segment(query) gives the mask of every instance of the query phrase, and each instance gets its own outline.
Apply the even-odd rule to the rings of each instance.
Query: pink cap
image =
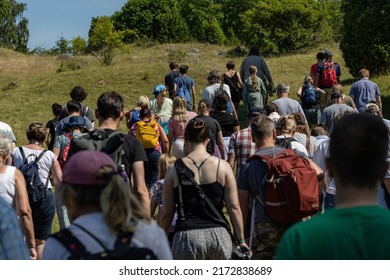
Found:
[[[114,173],[116,173],[117,169],[116,165],[112,159],[108,154],[101,152],[97,151],[83,150],[85,151],[80,151],[75,154],[71,156],[64,166],[63,173],[63,182],[65,183],[79,185],[103,185],[108,183],[111,178],[98,178],[97,174],[100,169],[105,166],[112,167]]]

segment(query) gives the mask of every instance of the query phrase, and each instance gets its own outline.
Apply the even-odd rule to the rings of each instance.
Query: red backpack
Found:
[[[62,169],[64,165],[67,160],[70,148],[71,141],[73,137],[68,133],[65,133],[67,134],[63,134],[69,139],[69,141],[64,148],[58,159],[59,165],[60,163],[60,165]]]
[[[331,87],[335,84],[337,83],[336,72],[335,67],[333,62],[327,61],[323,63],[323,65],[322,74],[320,82],[323,87]]]
[[[267,164],[267,174],[264,183],[263,199],[257,198],[265,207],[267,213],[273,221],[285,224],[292,224],[305,218],[314,215],[318,213],[320,209],[320,191],[316,171],[310,167],[310,163],[307,159],[297,155],[292,149],[284,149],[286,150],[274,157],[262,156],[255,154],[249,160],[259,158]]]

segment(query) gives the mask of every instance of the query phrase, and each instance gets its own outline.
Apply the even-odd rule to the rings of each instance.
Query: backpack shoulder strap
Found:
[[[86,233],[100,245],[104,250],[104,251],[108,251],[108,250],[101,241],[90,232],[90,231],[78,224],[73,223],[73,226],[75,226],[80,229]]]
[[[225,219],[219,212],[203,190],[195,180],[193,174],[192,170],[191,170],[186,166],[182,160],[183,159],[177,159],[175,163],[175,168],[177,173],[180,174],[184,175],[188,180],[190,180],[197,190],[199,195],[205,202],[209,207],[211,211],[215,214],[221,224],[225,226],[231,236],[230,226],[227,223]],[[180,177],[179,175],[179,182],[181,185]],[[233,235],[232,238],[234,240]]]
[[[48,150],[42,150],[42,152],[37,156],[39,157],[36,157],[35,161],[36,165],[39,161],[47,151]]]
[[[23,147],[18,147],[23,161],[23,163],[26,163],[26,159],[27,160],[25,155]]]
[[[88,259],[89,254],[86,250],[85,246],[75,237],[69,229],[65,229],[52,235],[53,239],[54,238],[62,244],[68,251],[71,255],[68,259]]]

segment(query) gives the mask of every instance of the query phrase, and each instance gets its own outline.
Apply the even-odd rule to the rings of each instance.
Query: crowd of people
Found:
[[[244,259],[390,259],[384,238],[390,229],[389,211],[390,171],[388,162],[390,121],[383,118],[381,96],[378,86],[369,79],[369,69],[360,69],[358,81],[352,85],[349,94],[343,92],[340,66],[332,60],[333,54],[328,50],[319,53],[294,98],[289,85],[285,83],[275,85],[268,67],[257,47],[252,47],[237,72],[234,61],[228,60],[225,74],[215,69],[207,77],[208,84],[197,97],[195,82],[189,75],[189,67],[172,61],[169,65],[171,71],[164,77],[164,82],[151,88],[151,99],[146,95],[139,96],[134,107],[126,111],[122,94],[113,91],[100,94],[94,110],[82,104],[88,95],[82,87],[76,85],[70,92],[70,99],[64,107],[56,102],[51,106],[54,118],[46,123],[32,122],[26,130],[27,144],[19,147],[10,125],[0,121],[0,255],[0,259],[58,259],[103,258],[102,252],[120,259],[117,253],[132,248],[143,248],[133,252],[134,258],[197,260],[231,259],[238,255]],[[316,214],[293,224],[278,222],[271,217],[264,202],[269,170],[263,157],[275,157],[291,150],[297,156],[304,159],[315,173],[321,205]],[[37,163],[37,175],[44,185],[45,198],[37,202],[30,199],[29,185],[23,169],[27,163]],[[61,231],[51,232],[56,212]],[[117,131],[122,120],[126,121],[127,133]],[[239,115],[239,106],[243,106],[246,116]],[[267,99],[276,92],[276,97],[272,102]]]

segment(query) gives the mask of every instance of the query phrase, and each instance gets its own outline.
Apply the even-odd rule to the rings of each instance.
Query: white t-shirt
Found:
[[[326,160],[329,156],[329,147],[330,139],[329,139],[322,141],[314,153],[313,157],[313,161],[324,171],[325,177],[325,181],[327,185],[327,189],[326,191],[327,193],[335,195],[336,193],[336,186],[333,179],[329,175],[329,173],[327,169]]]
[[[150,223],[140,221],[133,236],[131,244],[137,247],[145,247],[152,250],[159,260],[172,260],[172,255],[166,235],[162,229],[153,221]],[[80,225],[92,233],[98,240],[102,242],[105,247],[109,249],[113,248],[117,237],[113,235],[105,221],[102,212],[96,212],[80,216],[72,222],[79,225]],[[51,236],[46,242],[42,257],[42,259],[51,260],[60,260],[67,259],[70,255],[67,249],[58,241]],[[73,225],[70,225],[69,229],[86,248],[90,253],[98,253],[104,250],[96,241],[81,229]]]
[[[47,180],[47,188],[52,188],[51,182],[48,179],[54,160],[56,157],[54,153],[48,149],[38,163],[39,168],[38,170],[39,176],[42,182],[46,183]],[[13,153],[13,162],[14,166],[18,168],[23,164],[23,160],[19,150],[19,148],[16,148]],[[39,154],[43,151],[39,150],[35,150],[24,147],[22,147],[24,151],[26,158],[30,157],[28,158],[28,162],[35,160],[34,156],[29,157],[32,154],[39,156]]]
[[[221,85],[220,83],[216,83],[207,87],[203,90],[201,95],[201,99],[207,99],[211,101],[212,102],[214,98],[215,92],[219,90]],[[229,96],[230,98],[231,96],[230,89],[228,85],[224,84],[223,86],[223,90],[225,90]]]
[[[7,169],[5,173],[0,174],[0,198],[1,198],[8,203],[11,207],[15,207],[15,200],[14,202],[15,194],[15,170],[16,168],[12,166],[6,166]]]

